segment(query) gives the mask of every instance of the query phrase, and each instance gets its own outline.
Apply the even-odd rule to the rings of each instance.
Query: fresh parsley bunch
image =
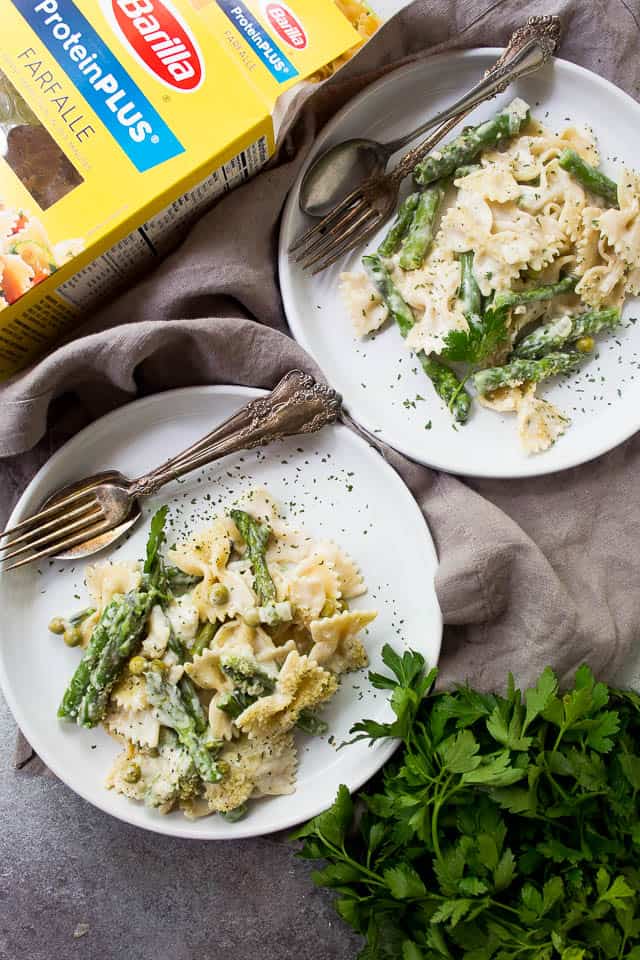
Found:
[[[394,676],[369,674],[374,687],[388,690],[396,720],[388,725],[366,720],[352,728],[357,738],[399,737],[404,746],[355,807],[345,786],[340,788],[334,805],[295,834],[304,841],[301,856],[328,862],[314,877],[316,884],[336,890],[339,915],[367,939],[360,960],[439,960],[456,957],[465,960],[584,960],[590,958],[640,960],[640,698],[635,693],[610,690],[584,666],[577,671],[573,689],[561,694],[555,674],[547,667],[534,687],[521,695],[510,676],[506,696],[479,693],[465,686],[450,692],[432,692],[436,671],[426,673],[423,657],[414,652],[399,656],[387,645],[382,658]]]

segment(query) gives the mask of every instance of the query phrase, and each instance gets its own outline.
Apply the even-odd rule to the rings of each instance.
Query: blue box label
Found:
[[[88,21],[71,0],[13,0],[15,6],[66,73],[139,172],[144,172],[184,152],[183,146]]]
[[[279,83],[283,83],[299,75],[297,70],[266,30],[255,18],[249,9],[239,0],[217,0],[218,5],[272,75]]]

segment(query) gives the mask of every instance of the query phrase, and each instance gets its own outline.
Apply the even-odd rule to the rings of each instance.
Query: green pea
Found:
[[[141,777],[141,769],[139,764],[134,761],[130,761],[127,766],[123,774],[123,779],[128,783],[133,784],[138,782]]]
[[[60,617],[55,617],[49,622],[48,629],[51,633],[58,635],[64,634],[67,627],[66,623],[64,619]]]
[[[577,350],[581,353],[591,353],[595,346],[595,341],[593,337],[589,336],[583,336],[576,342],[576,346]]]
[[[145,658],[139,655],[136,655],[129,660],[129,672],[134,675],[141,675],[145,670],[147,668],[148,662]]]
[[[63,636],[64,643],[70,647],[75,647],[81,644],[82,640],[82,634],[76,627],[65,629]]]
[[[216,605],[222,605],[228,602],[230,594],[228,588],[222,583],[217,583],[212,588],[210,596],[211,602]]]

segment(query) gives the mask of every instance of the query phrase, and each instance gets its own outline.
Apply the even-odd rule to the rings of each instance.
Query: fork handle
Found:
[[[560,25],[557,16],[530,17],[525,26],[514,32],[509,43],[498,60],[485,74],[484,78],[454,104],[434,117],[422,128],[412,133],[408,137],[387,146],[396,150],[425,130],[440,124],[431,136],[404,155],[390,175],[398,182],[408,175],[422,158],[433,150],[437,143],[480,103],[490,99],[502,92],[514,81],[536,71],[550,60],[556,48],[560,32]]]
[[[127,491],[134,497],[149,496],[174,479],[230,454],[264,445],[289,436],[316,432],[327,424],[335,422],[341,410],[341,396],[327,386],[316,382],[313,377],[296,369],[286,374],[268,395],[254,399],[199,441],[156,469],[132,481]]]

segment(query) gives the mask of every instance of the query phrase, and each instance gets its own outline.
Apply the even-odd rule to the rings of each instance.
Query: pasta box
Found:
[[[0,380],[9,376],[44,352],[84,314],[153,263],[176,243],[187,227],[216,197],[246,180],[265,163],[276,147],[276,103],[282,94],[306,76],[321,76],[366,36],[372,15],[355,0],[141,0],[4,0],[0,38]]]

